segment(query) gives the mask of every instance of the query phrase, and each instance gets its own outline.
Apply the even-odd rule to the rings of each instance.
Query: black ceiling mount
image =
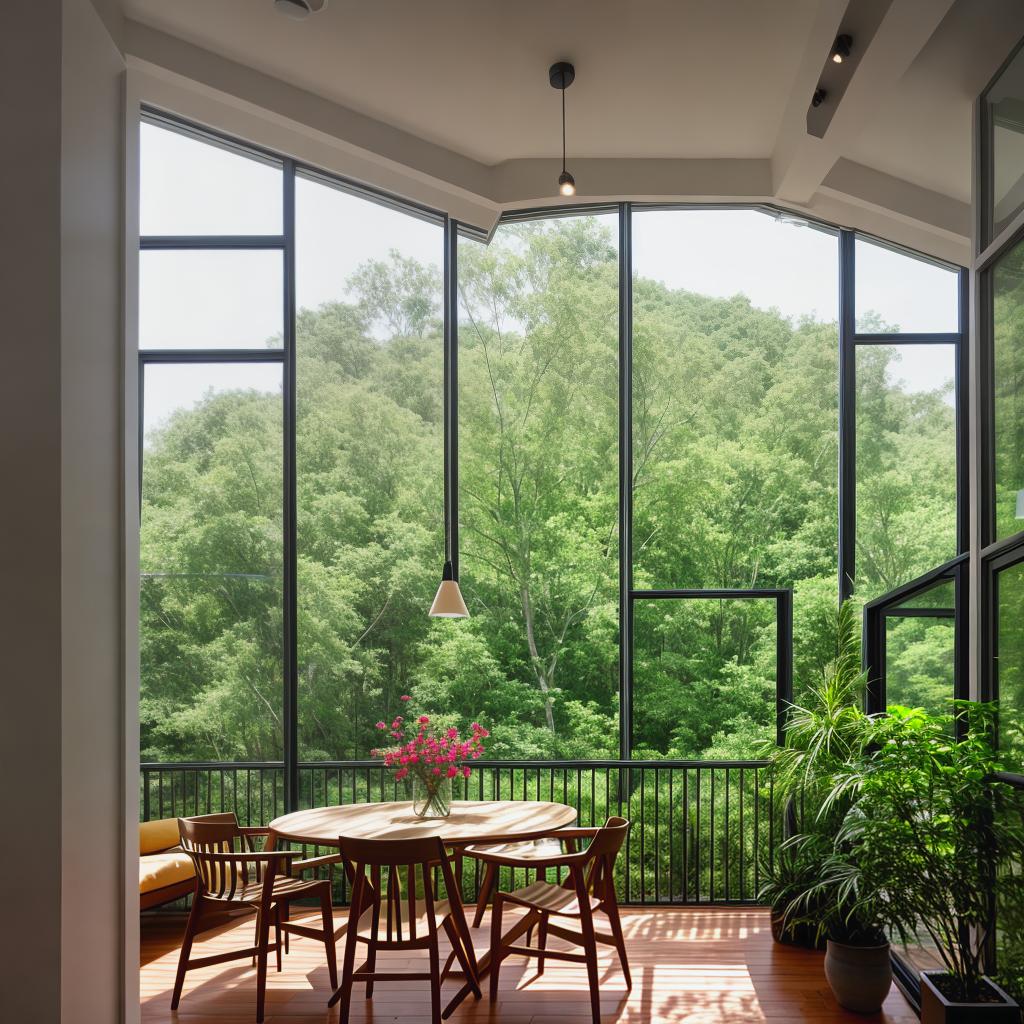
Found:
[[[575,71],[574,66],[570,63],[563,60],[552,65],[549,70],[549,80],[552,87],[563,91],[573,83],[575,76]]]

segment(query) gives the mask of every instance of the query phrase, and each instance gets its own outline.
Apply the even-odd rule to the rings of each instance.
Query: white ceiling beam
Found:
[[[943,234],[952,240],[962,240],[969,237],[971,221],[970,204],[922,187],[856,162],[841,157],[827,174],[818,192],[881,212],[906,222]]]
[[[826,0],[819,9],[785,113],[772,160],[774,191],[779,200],[808,204],[843,152],[843,147],[859,136],[885,102],[950,9],[955,0],[891,0],[872,39],[861,57],[821,139],[807,132],[807,111],[836,33],[856,15],[857,0],[851,0],[849,8],[840,0]]]

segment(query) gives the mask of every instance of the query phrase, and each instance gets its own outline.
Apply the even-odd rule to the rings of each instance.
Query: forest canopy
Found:
[[[359,267],[338,300],[299,311],[297,326],[298,728],[302,760],[367,758],[377,720],[393,714],[403,693],[441,721],[488,724],[493,758],[618,757],[619,644],[618,255],[614,234],[600,217],[576,217],[502,227],[489,245],[463,240],[459,252],[459,434],[461,583],[472,618],[455,622],[426,617],[442,564],[442,329],[438,270],[397,252]],[[830,623],[837,596],[837,474],[838,384],[836,323],[755,307],[747,296],[711,297],[640,276],[633,281],[633,584],[638,588],[793,588],[796,686],[820,674],[834,647]],[[155,426],[145,438],[142,513],[142,760],[274,760],[282,757],[282,401],[279,389],[215,388]],[[775,728],[776,626],[773,600],[638,600],[634,609],[634,754],[639,757],[748,757]],[[895,346],[870,346],[858,358],[858,596],[873,598],[955,554],[955,425],[949,390],[909,391],[900,384]],[[900,701],[939,709],[951,691],[952,639],[942,620],[902,622],[888,643],[899,668]]]

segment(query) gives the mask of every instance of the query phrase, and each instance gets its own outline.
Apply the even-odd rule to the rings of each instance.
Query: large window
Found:
[[[143,124],[141,212],[144,246],[140,256],[139,318],[142,452],[140,585],[141,657],[140,727],[142,757],[148,760],[279,760],[283,757],[284,583],[283,520],[283,239],[261,237],[281,230],[282,164],[216,142],[184,135],[168,126]]]
[[[838,436],[837,251],[836,234],[754,210],[637,210],[633,216],[632,522],[633,588],[663,593],[677,588],[771,593],[773,588],[795,589],[803,679],[828,657],[829,641],[819,628],[821,602],[835,606]],[[774,734],[780,682],[776,646],[779,631],[788,632],[788,623],[776,622],[776,601],[738,598],[697,602],[687,597],[635,602],[633,626],[633,754],[638,757],[749,757]]]
[[[364,759],[379,740],[374,724],[397,713],[400,695],[448,679],[436,652],[452,634],[451,623],[432,624],[425,614],[436,586],[442,558],[442,262],[444,237],[440,219],[416,217],[342,189],[327,179],[303,176],[296,180],[296,321],[297,635],[297,719],[299,755],[304,760]]]
[[[492,749],[499,757],[617,757],[619,745],[618,558],[618,220],[615,214],[551,219],[500,227],[488,247],[466,239],[459,250],[459,430],[462,581],[474,615],[464,636],[438,651],[442,675],[454,674],[460,659],[473,658],[480,678],[463,696],[497,725]]]
[[[974,290],[978,303],[979,428],[982,443],[979,500],[981,591],[981,698],[999,700],[999,739],[1007,771],[1001,774],[1003,783],[1024,789],[1024,502],[1024,287],[1024,122],[1020,117],[1024,92],[1024,51],[1019,47],[981,95],[975,152],[979,190],[975,197],[981,229],[974,257]],[[985,966],[1016,999],[1024,1000],[1024,909],[1019,898],[1021,864],[1003,864],[997,886],[997,932],[994,961]]]
[[[866,600],[880,596],[954,557],[957,553],[957,462],[955,378],[956,344],[860,344],[856,350],[857,409],[856,580],[855,593]]]
[[[143,126],[139,329],[142,397],[142,751],[145,759],[282,761],[286,803],[298,802],[301,762],[364,761],[401,694],[455,726],[484,720],[493,733],[488,754],[501,759],[749,759],[776,735],[787,704],[834,655],[834,612],[843,568],[865,601],[927,570],[961,550],[956,397],[961,356],[958,276],[946,266],[770,210],[618,207],[505,218],[487,242],[437,214],[154,115]],[[949,687],[949,624],[931,612],[894,624],[888,640],[894,692],[933,707]],[[470,620],[431,620],[427,615],[448,541],[454,547]],[[445,524],[445,450],[458,476]],[[850,518],[856,542],[845,557],[839,525]],[[846,488],[838,471],[844,452],[857,471]]]
[[[993,321],[992,326],[992,406],[994,453],[993,497],[995,516],[995,541],[1007,538],[1024,529],[1024,243],[1019,243],[999,259],[992,272]]]

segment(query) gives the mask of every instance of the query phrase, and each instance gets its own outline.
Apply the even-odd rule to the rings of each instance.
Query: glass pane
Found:
[[[248,348],[281,347],[283,335],[283,255],[279,250],[145,250],[140,252],[139,309],[139,343],[141,348]]]
[[[1020,562],[999,572],[996,576],[998,631],[996,658],[997,691],[1000,703],[1000,745],[1013,771],[1024,773],[1024,562]]]
[[[991,194],[987,213],[991,229],[988,235],[988,242],[1005,228],[1024,204],[1024,51],[1017,54],[985,96],[988,118],[991,129],[990,145],[992,149],[990,164],[992,169]]]
[[[994,468],[996,539],[1002,539],[1024,529],[1024,242],[1003,256],[993,271],[992,286],[994,306],[993,315],[993,364]]]
[[[139,700],[142,760],[276,760],[282,757],[281,709],[283,696],[282,627],[282,426],[281,366],[264,364],[148,365],[144,382],[144,435],[140,569],[141,692]]]
[[[934,333],[955,332],[959,331],[958,296],[958,274],[954,271],[900,251],[857,237],[855,241],[855,294],[856,328],[859,333]]]
[[[467,726],[482,710],[473,698],[480,680],[463,623],[427,618],[443,565],[442,290],[443,231],[440,227],[309,179],[296,182],[297,360],[298,727],[300,756],[303,760],[366,758],[380,739],[374,723],[400,712],[400,695],[413,694],[417,709],[467,717]]]
[[[891,613],[897,613],[903,609],[945,609],[952,610],[955,606],[955,590],[953,580],[939,580],[926,590],[904,600],[898,607],[893,609]]]
[[[637,588],[814,586],[818,580],[835,595],[837,527],[838,389],[837,350],[837,241],[830,234],[780,221],[756,211],[687,211],[638,211],[633,219],[635,281],[633,286],[634,574]]]
[[[857,427],[856,460],[857,472],[856,589],[863,600],[873,599],[945,562],[956,555],[956,447],[954,377],[955,345],[860,345],[856,350]]]
[[[577,758],[618,755],[618,408],[618,265],[616,216],[561,218],[499,228],[489,246],[464,240],[459,251],[459,365],[461,573],[474,624],[471,653],[478,665],[477,701],[493,722],[494,750],[503,756]]]
[[[635,600],[634,605],[634,645],[633,752],[635,758],[740,759],[758,756],[759,744],[776,737],[776,602],[772,599],[699,599]]]
[[[954,694],[954,620],[950,618],[916,617],[899,618],[889,615],[886,620],[886,704],[923,708],[931,714],[948,714],[952,712],[951,700]]]
[[[277,234],[282,233],[282,202],[283,182],[281,165],[244,155],[241,150],[218,145],[166,128],[142,122],[140,143],[140,231],[142,235],[212,235]]]

